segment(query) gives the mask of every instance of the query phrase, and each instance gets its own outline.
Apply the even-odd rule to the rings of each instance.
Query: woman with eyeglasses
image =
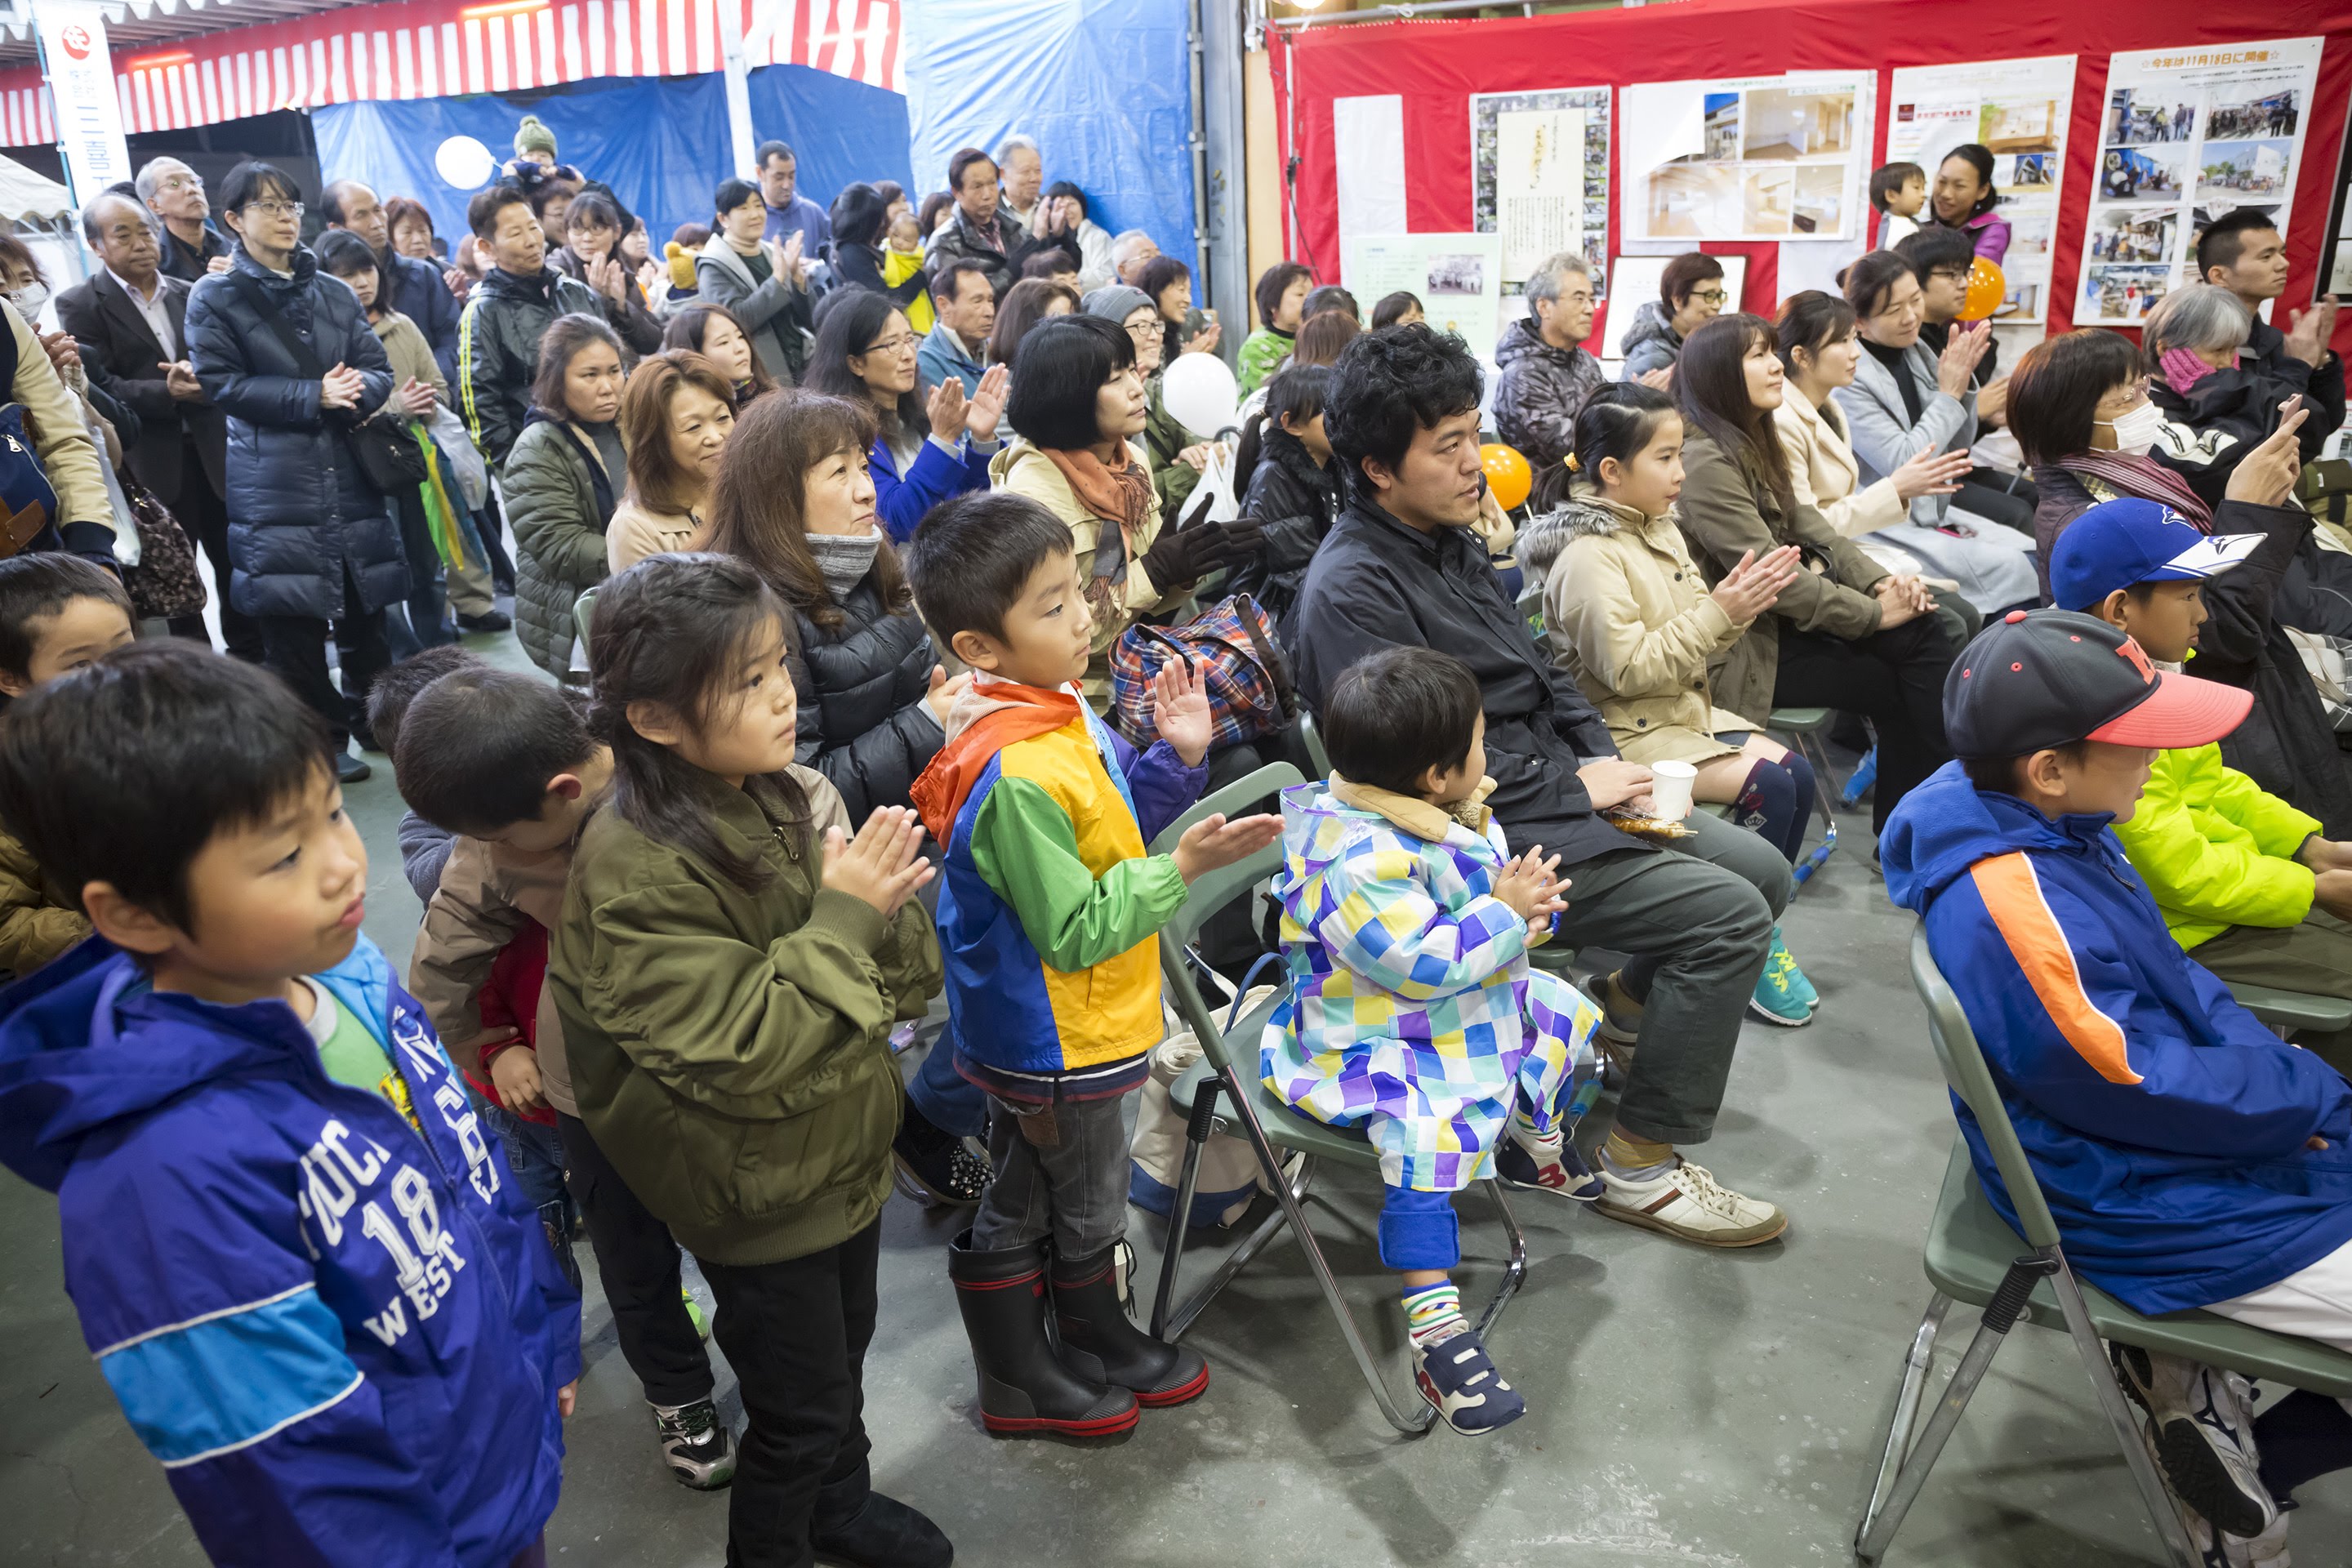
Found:
[[[346,783],[368,777],[368,764],[343,748],[354,734],[369,748],[361,703],[389,659],[384,609],[409,595],[410,575],[400,533],[382,492],[370,484],[355,458],[348,433],[383,405],[395,389],[390,363],[352,289],[320,271],[316,256],[299,239],[304,204],[292,178],[270,164],[248,161],[231,171],[221,191],[223,216],[238,241],[230,272],[205,277],[190,292],[184,326],[187,354],[208,398],[228,419],[226,483],[232,574],[230,602],[259,623],[264,664],[283,678],[325,719],[336,741],[338,776]],[[341,690],[329,672],[325,648],[331,635],[340,646]]]
[[[998,452],[997,429],[1008,393],[1009,371],[1001,364],[987,371],[968,400],[960,381],[948,377],[925,395],[919,390],[919,341],[902,310],[886,295],[858,289],[827,301],[805,376],[809,388],[871,409],[877,424],[868,457],[882,527],[893,542],[905,542],[933,506],[953,495],[987,487],[990,459]]]
[[[1643,303],[1623,336],[1624,363],[1621,381],[1650,380],[1648,384],[1663,387],[1668,383],[1656,373],[1672,369],[1688,335],[1726,309],[1729,298],[1721,262],[1702,253],[1691,252],[1669,259],[1660,277],[1660,300]]]
[[[2352,777],[2320,697],[2283,621],[2282,608],[2305,577],[2296,559],[2309,545],[2315,521],[2292,498],[2301,468],[2295,442],[2308,409],[2284,414],[2272,436],[2231,468],[2218,494],[2200,493],[2212,471],[2185,468],[2169,454],[2164,414],[2150,401],[2147,365],[2131,341],[2105,329],[2086,329],[2049,339],[2025,354],[2011,377],[2010,420],[2040,491],[2036,531],[2047,595],[2047,565],[2059,535],[2090,505],[2126,496],[2157,501],[2209,533],[2263,533],[2265,542],[2240,565],[2200,584],[2207,619],[2198,634],[2196,674],[2252,690],[2255,700],[2249,719],[2221,742],[2224,762],[2319,821],[2330,839],[2352,833]]]

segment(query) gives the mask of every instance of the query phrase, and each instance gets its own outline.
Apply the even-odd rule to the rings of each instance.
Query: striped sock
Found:
[[[1560,1123],[1556,1121],[1549,1131],[1538,1131],[1528,1109],[1522,1105],[1514,1109],[1508,1121],[1508,1133],[1517,1142],[1540,1163],[1559,1160],[1563,1143],[1563,1134]]]
[[[1415,1345],[1425,1349],[1467,1330],[1468,1325],[1461,1311],[1457,1287],[1449,1279],[1431,1286],[1405,1289],[1402,1298],[1410,1336]]]

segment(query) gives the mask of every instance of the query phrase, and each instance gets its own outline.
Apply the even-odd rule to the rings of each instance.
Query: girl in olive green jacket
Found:
[[[875,1323],[879,1212],[888,1194],[901,1091],[887,1038],[895,1020],[919,1016],[941,984],[940,949],[915,892],[930,878],[912,811],[886,807],[851,836],[839,795],[818,773],[793,766],[796,713],[782,607],[748,566],[715,554],[658,554],[633,565],[601,590],[592,635],[593,727],[614,754],[614,796],[582,833],[549,966],[583,1121],[630,1189],[696,1256],[718,1301],[715,1334],[738,1374],[749,1421],[732,1488],[730,1562],[803,1563],[815,1555],[945,1568],[952,1549],[923,1514],[868,1489],[859,1368]]]

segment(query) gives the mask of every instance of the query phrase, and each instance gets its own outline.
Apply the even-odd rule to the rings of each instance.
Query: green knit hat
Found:
[[[551,159],[555,157],[557,149],[555,138],[551,131],[536,116],[526,115],[520,123],[513,142],[514,152],[519,157],[535,152],[543,152]]]

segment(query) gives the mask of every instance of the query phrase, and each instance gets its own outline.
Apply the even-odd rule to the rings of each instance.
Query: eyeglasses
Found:
[[[200,192],[205,189],[205,182],[198,176],[191,173],[167,176],[159,183],[158,189],[167,192],[173,192],[192,190]]]
[[[2100,399],[2094,411],[2095,416],[2098,411],[2113,407],[2117,414],[2128,412],[2148,400],[2151,378],[2145,376],[2126,384]]]
[[[861,356],[880,353],[898,354],[916,352],[919,340],[913,332],[908,331],[874,342],[863,351]]]
[[[299,220],[307,210],[305,204],[299,202],[286,202],[275,200],[256,200],[248,203],[243,210],[248,214],[258,214],[266,218]]]
[[[1722,289],[1707,290],[1694,289],[1690,297],[1705,303],[1719,307],[1728,299],[1727,291]]]
[[[1970,276],[1969,269],[1961,269],[1947,268],[1933,268],[1928,275],[1930,279],[1942,279],[1949,281],[1963,282]]]

